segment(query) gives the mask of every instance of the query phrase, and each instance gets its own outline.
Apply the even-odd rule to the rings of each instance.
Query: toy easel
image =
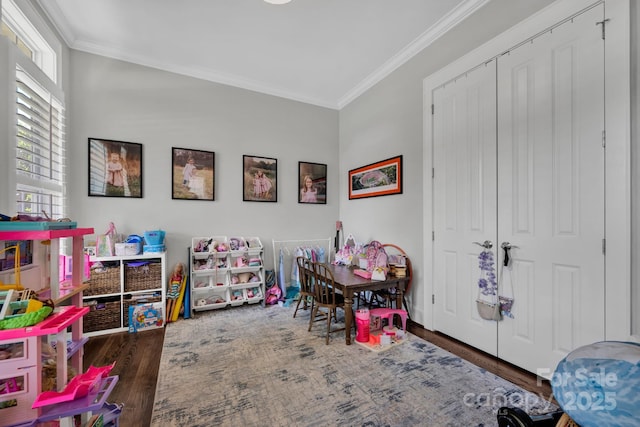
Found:
[[[8,290],[12,289],[17,290],[23,290],[20,279],[20,249],[17,245],[15,246],[9,246],[1,250],[0,249],[0,254],[12,249],[16,250],[15,251],[14,256],[14,276],[15,284],[5,284],[0,279],[0,290]]]

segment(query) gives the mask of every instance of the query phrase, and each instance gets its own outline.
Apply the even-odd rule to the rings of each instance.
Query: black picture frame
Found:
[[[172,147],[172,194],[172,199],[187,200],[196,200],[215,201],[215,153],[210,151]]]
[[[298,161],[298,203],[307,204],[327,204],[327,165],[318,163]],[[309,185],[309,190],[306,189]]]
[[[265,157],[249,155],[243,155],[243,201],[268,202],[277,202],[277,159]]]
[[[142,198],[143,194],[143,144],[97,138],[88,138],[88,196],[107,197]]]

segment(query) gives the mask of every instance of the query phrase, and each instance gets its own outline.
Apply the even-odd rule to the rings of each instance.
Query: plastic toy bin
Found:
[[[145,231],[144,234],[144,239],[147,245],[162,245],[164,241],[165,236],[165,232],[161,230],[154,230],[150,231]]]

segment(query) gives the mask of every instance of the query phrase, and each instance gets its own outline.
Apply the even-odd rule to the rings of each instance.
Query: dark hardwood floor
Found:
[[[119,382],[110,397],[109,402],[125,404],[120,419],[120,425],[124,427],[133,426],[149,426],[152,414],[156,383],[164,337],[164,329],[157,329],[133,334],[127,332],[90,338],[84,349],[84,368],[87,369],[89,365],[102,366],[118,361],[111,373],[119,376]],[[408,331],[448,351],[508,380],[524,389],[549,399],[551,395],[551,388],[548,382],[539,383],[534,375],[444,335],[426,330],[420,325],[410,321],[407,327]]]
[[[117,362],[110,375],[119,375],[119,381],[110,396],[109,402],[125,405],[119,420],[120,426],[125,427],[134,426],[141,427],[150,425],[156,386],[156,382],[163,345],[164,335],[164,328],[160,328],[133,334],[126,332],[95,337],[91,337],[85,345],[83,362],[85,371],[90,365],[97,366],[102,366]]]

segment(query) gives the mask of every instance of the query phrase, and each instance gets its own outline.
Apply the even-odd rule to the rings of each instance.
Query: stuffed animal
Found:
[[[238,278],[240,283],[248,283],[251,277],[252,273],[247,272],[243,272],[238,274]]]

